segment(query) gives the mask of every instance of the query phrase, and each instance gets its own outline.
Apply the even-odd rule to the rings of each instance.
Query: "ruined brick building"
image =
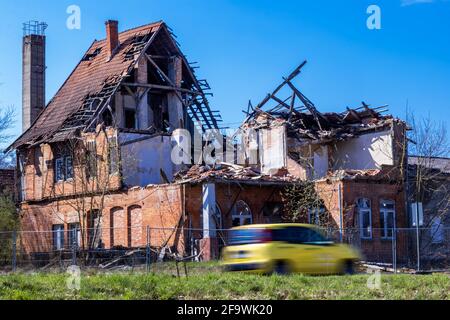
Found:
[[[21,239],[26,252],[41,252],[64,248],[75,243],[83,247],[115,247],[138,248],[146,245],[148,227],[160,231],[152,235],[152,245],[159,248],[170,247],[181,254],[193,251],[193,245],[207,259],[217,256],[220,245],[226,241],[224,229],[243,224],[282,221],[286,218],[283,191],[295,184],[310,181],[314,183],[322,205],[308,208],[306,222],[317,223],[326,218],[327,226],[339,231],[340,237],[346,237],[346,230],[357,230],[356,236],[367,256],[374,259],[390,254],[394,229],[407,226],[403,172],[405,160],[405,124],[399,120],[382,114],[383,108],[371,109],[366,105],[340,113],[321,113],[291,82],[301,72],[302,64],[256,107],[249,107],[248,116],[241,128],[244,149],[239,164],[219,162],[212,166],[199,163],[193,166],[177,165],[170,161],[173,144],[178,142],[180,129],[194,134],[210,129],[219,130],[220,114],[210,108],[207,98],[208,82],[199,79],[179,48],[168,26],[163,21],[120,32],[116,21],[107,21],[106,26],[106,39],[94,42],[48,105],[43,105],[43,91],[25,88],[45,88],[45,67],[44,32],[32,32],[24,37],[24,59],[24,116],[30,124],[10,148],[17,149],[20,206],[22,230],[49,232],[50,237],[29,233]],[[289,87],[293,92],[285,101],[276,95],[284,87]],[[399,238],[396,244],[403,251],[404,240]],[[277,103],[274,108],[266,109],[270,101]],[[30,59],[35,53],[40,58]]]

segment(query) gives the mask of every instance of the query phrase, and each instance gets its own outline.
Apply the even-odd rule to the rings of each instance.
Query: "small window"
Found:
[[[55,180],[58,182],[64,181],[64,158],[60,157],[62,158],[57,158],[55,161]]]
[[[136,111],[131,109],[125,109],[125,128],[130,129],[136,129]]]
[[[241,226],[245,225],[249,225],[253,223],[253,220],[252,213],[249,207],[243,200],[237,202],[233,208],[232,219],[232,223],[233,227]]]
[[[358,199],[357,205],[359,217],[359,219],[360,235],[361,239],[371,239],[372,237],[372,220],[371,203],[369,199],[361,198],[362,199]]]
[[[266,217],[274,217],[274,216],[278,217],[282,216],[283,210],[283,205],[282,203],[274,202],[267,202],[264,204],[263,211],[263,216]]]
[[[393,201],[386,200],[382,200],[380,206],[380,223],[382,230],[382,238],[387,239],[392,239],[394,234],[395,224],[395,202]]]
[[[80,245],[81,233],[80,224],[78,223],[72,223],[68,225],[68,243],[70,247],[74,247],[72,246],[79,247]]]
[[[325,211],[325,209],[323,208],[314,208],[308,210],[308,223],[311,224],[316,225],[320,225],[321,219]]]
[[[53,225],[52,229],[53,237],[53,244],[54,250],[63,250],[64,248],[64,225]]]
[[[73,164],[73,158],[71,157],[66,157],[65,160],[65,178],[66,180],[73,179],[74,175]]]
[[[437,244],[443,243],[444,241],[445,234],[444,233],[444,228],[441,217],[434,217],[431,224],[431,230],[430,228],[432,243]]]

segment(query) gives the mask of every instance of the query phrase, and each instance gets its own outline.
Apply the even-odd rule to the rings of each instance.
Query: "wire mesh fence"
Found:
[[[83,229],[76,225],[54,226],[53,230],[36,232],[28,231],[0,232],[0,272],[8,272],[24,270],[42,271],[59,269],[63,270],[72,265],[103,270],[116,270],[139,269],[157,272],[159,264],[170,262],[195,262],[213,259],[220,259],[220,251],[230,244],[230,230],[226,229],[207,230],[211,238],[203,239],[204,230],[191,228],[164,228],[140,227]],[[450,228],[407,228],[405,229],[373,229],[369,230],[353,229],[323,229],[323,233],[327,239],[336,243],[345,243],[357,248],[362,254],[364,263],[378,266],[394,272],[409,269],[421,271],[450,270]]]

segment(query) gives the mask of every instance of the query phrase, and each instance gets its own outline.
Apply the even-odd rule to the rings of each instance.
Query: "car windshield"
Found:
[[[239,229],[237,230],[230,230],[228,241],[228,245],[235,245],[252,244],[264,242],[271,240],[271,234],[270,230],[266,229]]]

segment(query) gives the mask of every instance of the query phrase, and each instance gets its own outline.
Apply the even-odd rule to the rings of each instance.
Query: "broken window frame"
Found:
[[[80,223],[69,223],[68,225],[68,229],[67,234],[68,244],[71,248],[75,246],[76,248],[80,247],[81,243],[81,228]]]
[[[390,240],[394,239],[394,234],[396,226],[395,220],[396,218],[395,201],[391,200],[380,200],[380,223],[381,229],[382,235],[381,233],[381,238],[385,240]],[[392,225],[390,225],[390,220],[391,222]],[[391,219],[389,219],[391,215]]]
[[[240,200],[236,202],[237,203],[233,206],[232,219],[232,226],[235,227],[240,226],[249,225],[253,224],[253,216],[252,212],[250,208],[246,202],[242,200]],[[239,224],[237,225],[235,224],[235,220],[236,220],[239,219]],[[238,208],[239,206],[243,208]],[[244,211],[246,211],[245,215]]]
[[[372,225],[372,217],[371,200],[367,198],[359,198],[357,201],[358,216],[359,220],[360,238],[364,240],[370,240],[373,238]],[[364,225],[366,221],[369,222],[367,226]]]
[[[135,130],[138,129],[137,122],[137,110],[132,108],[129,108],[125,107],[123,113],[124,117],[123,118],[123,124],[125,129]],[[128,122],[127,111],[128,113],[133,112],[134,114],[133,125],[131,128],[128,124]]]
[[[71,156],[66,156],[65,159],[64,164],[65,162],[65,181],[68,181],[73,180],[74,176],[74,170],[73,161],[73,157]]]
[[[55,182],[59,183],[65,181],[65,164],[64,157],[58,157],[56,158],[55,159]]]

